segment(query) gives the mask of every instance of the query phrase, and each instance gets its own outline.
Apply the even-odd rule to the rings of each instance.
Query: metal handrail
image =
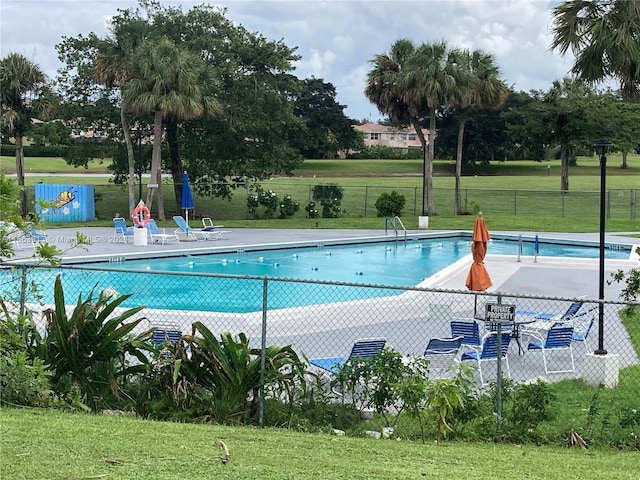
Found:
[[[385,220],[385,234],[386,234],[388,230],[388,226],[390,223],[395,233],[396,238],[396,242],[398,239],[398,229],[396,225],[396,220],[400,224],[404,232],[404,240],[406,243],[407,239],[407,232],[406,228],[401,220],[398,216],[396,216],[392,218],[390,217],[386,217]]]

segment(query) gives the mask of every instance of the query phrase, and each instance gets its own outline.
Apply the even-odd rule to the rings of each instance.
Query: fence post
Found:
[[[268,297],[268,279],[263,277],[263,291],[262,314],[261,350],[260,366],[259,413],[259,426],[264,428],[264,401],[266,354],[267,317]]]
[[[20,299],[19,303],[20,305],[20,314],[21,316],[25,315],[26,309],[26,300],[27,278],[27,265],[21,265],[21,276]]]
[[[502,366],[501,361],[502,353],[502,321],[497,321],[497,361],[496,384],[496,410],[497,432],[498,436],[501,432],[502,422]],[[502,295],[498,293],[497,300],[498,305],[502,305]]]
[[[368,217],[367,216],[367,211],[368,193],[368,186],[365,186],[365,190],[364,209],[364,218]]]

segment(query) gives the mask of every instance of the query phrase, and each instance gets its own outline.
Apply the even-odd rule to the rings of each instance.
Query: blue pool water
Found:
[[[62,271],[66,303],[74,302],[81,292],[84,296],[97,284],[96,291],[109,288],[123,294],[133,294],[124,306],[146,305],[151,308],[230,312],[246,312],[262,310],[263,282],[261,278],[247,279],[234,276],[264,277],[397,286],[414,286],[466,255],[470,253],[470,240],[466,238],[444,238],[408,242],[363,244],[340,246],[326,246],[132,260],[116,263],[95,263],[86,265],[101,270],[58,269],[32,273],[47,301],[56,274]],[[282,308],[399,294],[402,290],[270,281],[268,292],[268,308]],[[546,256],[597,258],[600,252],[597,247],[553,244],[540,242],[539,255]],[[488,254],[518,255],[518,241],[490,241]],[[606,250],[607,258],[628,258],[629,250]],[[524,242],[522,255],[534,255],[534,247],[532,242]],[[217,274],[225,277],[188,276],[179,274]]]

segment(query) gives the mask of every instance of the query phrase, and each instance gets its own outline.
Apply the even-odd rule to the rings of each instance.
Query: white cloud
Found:
[[[445,39],[451,45],[472,49],[482,49],[494,55],[506,82],[519,90],[548,89],[553,81],[567,74],[572,65],[572,58],[563,59],[557,52],[550,52],[551,32],[550,2],[540,0],[377,0],[295,0],[232,0],[216,2],[218,6],[227,8],[227,17],[254,32],[258,32],[270,40],[283,40],[286,45],[298,48],[297,53],[303,57],[296,65],[295,73],[303,78],[313,75],[336,86],[338,102],[348,105],[346,114],[357,119],[379,116],[375,107],[369,103],[363,93],[371,58],[378,53],[386,52],[397,39],[408,38],[417,44]],[[12,50],[22,53],[40,65],[51,77],[59,66],[54,46],[65,36],[73,37],[94,32],[100,36],[106,36],[108,19],[120,9],[135,7],[137,2],[130,0],[3,0],[0,4],[0,52],[3,57]],[[162,1],[163,5],[183,6],[184,11],[203,1]]]

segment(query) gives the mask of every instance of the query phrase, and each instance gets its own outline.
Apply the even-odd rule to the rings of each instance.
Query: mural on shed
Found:
[[[68,222],[90,221],[95,220],[95,208],[94,189],[92,185],[67,185],[45,184],[35,184],[36,211],[43,222],[57,222],[61,223]],[[44,206],[40,204],[44,201]]]

